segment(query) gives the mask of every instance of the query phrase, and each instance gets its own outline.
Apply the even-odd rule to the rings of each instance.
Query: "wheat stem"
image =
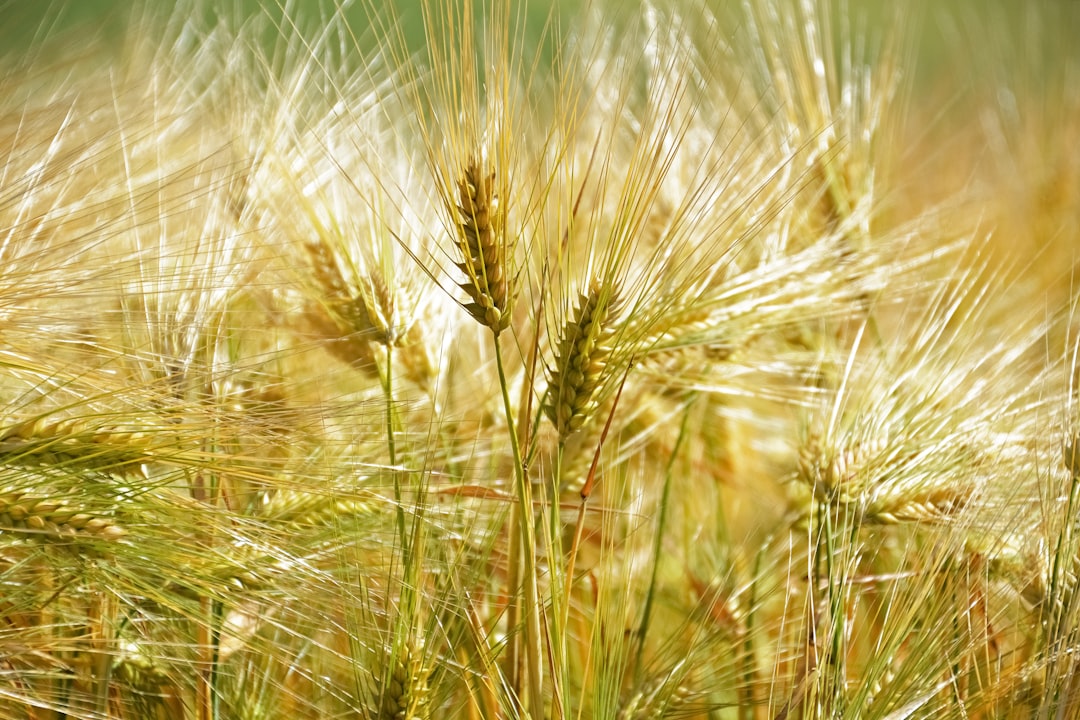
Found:
[[[562,718],[564,714],[564,699],[568,694],[569,669],[567,655],[567,632],[570,597],[568,593],[557,591],[564,586],[569,586],[565,576],[567,570],[562,541],[561,493],[560,482],[562,460],[566,445],[560,440],[556,452],[552,477],[549,483],[548,515],[548,547],[547,552],[551,594],[551,624],[548,641],[551,654],[550,661],[553,683],[552,718]]]
[[[645,651],[645,641],[648,636],[657,586],[657,576],[662,555],[662,546],[667,527],[668,508],[674,476],[675,463],[681,450],[689,435],[689,421],[693,404],[697,396],[691,396],[684,409],[678,435],[666,465],[660,503],[657,510],[656,528],[654,532],[654,538],[651,568],[641,620],[636,634],[637,638],[633,675],[636,683],[640,683]]]
[[[386,429],[389,460],[392,476],[398,535],[401,546],[404,567],[410,568],[410,545],[407,528],[402,488],[402,470],[397,467],[397,458],[395,436],[396,425],[393,398],[393,345],[388,342],[384,344],[386,355],[386,361],[383,376],[383,389],[385,404]]]
[[[566,569],[565,576],[566,585],[564,591],[564,597],[569,598],[571,594],[576,562],[584,530],[584,522],[587,505],[597,482],[597,475],[602,451],[613,422],[622,394],[626,379],[634,364],[633,358],[629,364],[617,389],[609,414],[599,438],[588,473],[579,493],[580,500],[573,538]],[[568,618],[564,618],[563,625],[568,626]]]
[[[741,718],[745,720],[754,720],[754,708],[757,704],[755,689],[756,663],[754,649],[754,627],[757,611],[759,585],[766,556],[766,551],[771,543],[771,538],[767,538],[757,552],[750,582],[749,593],[746,604],[747,610],[744,628],[744,638],[742,650],[742,683],[740,693]]]
[[[509,558],[512,564],[524,561],[520,576],[523,583],[520,599],[525,616],[525,654],[524,658],[528,687],[528,706],[533,719],[544,717],[542,688],[541,611],[538,595],[535,520],[531,485],[523,463],[517,433],[514,426],[514,415],[509,395],[509,387],[504,365],[503,354],[498,330],[492,329],[498,373],[513,458],[518,513],[512,516],[518,524],[517,533],[521,539],[521,555]],[[516,630],[510,642],[516,642]],[[518,654],[511,651],[511,656]]]

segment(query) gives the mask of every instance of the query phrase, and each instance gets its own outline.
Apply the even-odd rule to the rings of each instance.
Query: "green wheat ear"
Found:
[[[389,674],[387,686],[383,688],[377,717],[381,720],[426,720],[430,718],[428,678],[430,671],[424,667],[422,654],[406,648],[396,660],[393,670]]]
[[[618,329],[619,300],[615,289],[595,280],[586,294],[580,296],[577,306],[561,331],[557,353],[550,374],[548,393],[543,408],[562,440],[579,430],[590,418],[602,399],[597,396],[605,380],[609,379],[606,372],[612,351],[611,344]]]

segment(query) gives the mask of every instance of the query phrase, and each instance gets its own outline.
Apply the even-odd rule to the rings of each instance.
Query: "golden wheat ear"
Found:
[[[321,240],[302,243],[308,259],[315,290],[312,298],[308,300],[303,315],[307,328],[332,355],[354,368],[372,377],[378,374],[375,349],[372,345],[375,332],[364,297],[350,291],[349,286],[328,243]]]
[[[80,510],[63,499],[47,498],[31,492],[8,489],[0,491],[0,531],[16,531],[32,536],[55,540],[69,539],[78,536],[92,536],[107,540],[117,540],[127,535],[126,530],[109,518]]]
[[[498,334],[510,326],[511,316],[511,300],[508,250],[505,236],[506,222],[504,207],[498,193],[496,170],[475,157],[465,165],[458,183],[459,198],[456,245],[463,259],[455,264],[467,279],[459,285],[472,301],[463,307],[477,322]]]

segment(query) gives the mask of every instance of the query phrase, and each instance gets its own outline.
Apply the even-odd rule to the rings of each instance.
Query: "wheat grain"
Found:
[[[652,679],[641,689],[628,698],[619,708],[617,720],[661,720],[686,711],[685,706],[693,695],[690,688],[682,684],[673,685],[668,678]]]

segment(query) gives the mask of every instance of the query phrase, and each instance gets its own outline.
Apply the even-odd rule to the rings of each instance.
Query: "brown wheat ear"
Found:
[[[458,246],[465,260],[456,265],[468,278],[460,285],[473,301],[464,307],[472,317],[498,334],[509,326],[512,295],[509,289],[507,246],[505,238],[505,209],[496,190],[496,173],[476,159],[468,163],[458,184],[459,196]]]
[[[605,378],[605,373],[612,351],[612,341],[616,333],[617,300],[616,292],[609,286],[594,280],[586,295],[581,295],[576,310],[563,329],[554,365],[550,372],[550,384],[544,410],[562,439],[579,430],[588,420],[602,399],[599,395]]]

